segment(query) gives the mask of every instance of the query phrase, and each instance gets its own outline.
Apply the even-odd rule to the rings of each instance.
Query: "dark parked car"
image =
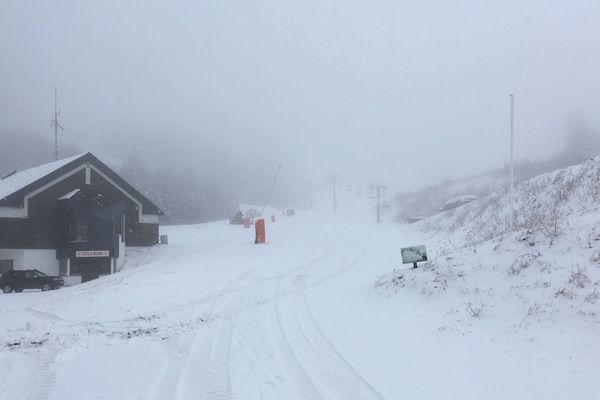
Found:
[[[64,280],[60,277],[50,276],[40,271],[34,269],[32,270],[15,270],[4,273],[0,278],[0,287],[4,293],[9,293],[13,291],[17,292],[21,292],[25,289],[40,289],[43,291],[47,291],[53,289],[57,289],[64,285]]]

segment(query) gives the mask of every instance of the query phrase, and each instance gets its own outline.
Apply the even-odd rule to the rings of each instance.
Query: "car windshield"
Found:
[[[43,277],[48,276],[48,275],[36,269],[35,271],[34,269],[34,274],[37,276]]]

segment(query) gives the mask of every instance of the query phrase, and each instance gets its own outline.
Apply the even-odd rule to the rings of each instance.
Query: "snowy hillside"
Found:
[[[432,249],[430,261],[417,270],[397,269],[384,274],[376,281],[374,292],[384,298],[418,301],[434,306],[439,330],[471,336],[476,344],[484,349],[491,344],[477,343],[477,337],[490,334],[489,340],[496,341],[500,336],[515,342],[510,351],[519,348],[535,375],[542,365],[561,363],[567,364],[574,382],[599,366],[595,360],[582,361],[581,355],[586,353],[600,356],[599,348],[595,340],[600,330],[600,157],[575,166],[555,171],[523,182],[515,187],[511,206],[507,190],[501,190],[477,201],[419,222],[412,226],[424,233]],[[581,397],[590,398],[600,394],[600,385],[594,390],[581,392]],[[545,349],[545,354],[533,357],[532,348]]]
[[[595,158],[578,165],[554,171],[528,180],[516,185],[511,203],[507,189],[503,188],[473,203],[436,215],[420,224],[420,228],[427,232],[439,232],[452,233],[453,240],[459,239],[468,245],[480,243],[490,239],[499,237],[512,231],[524,231],[531,240],[543,240],[551,244],[553,240],[573,229],[569,227],[570,222],[585,215],[597,212],[600,206],[600,158]],[[578,237],[586,243],[593,239],[597,228],[591,226],[585,237]]]

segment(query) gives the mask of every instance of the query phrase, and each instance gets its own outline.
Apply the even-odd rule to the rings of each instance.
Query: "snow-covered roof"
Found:
[[[54,171],[79,158],[85,154],[80,154],[75,156],[56,161],[18,172],[0,181],[0,199],[3,199],[30,184],[46,176]]]

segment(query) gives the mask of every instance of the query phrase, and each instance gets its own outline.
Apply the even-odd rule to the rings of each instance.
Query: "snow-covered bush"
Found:
[[[563,297],[569,299],[573,299],[575,296],[574,292],[572,290],[565,288],[559,288],[555,293],[555,297]]]
[[[582,268],[577,264],[577,269],[570,272],[569,283],[573,284],[576,288],[585,288],[587,284],[591,283],[591,280],[586,273],[586,268]]]
[[[385,293],[392,291],[396,293],[398,289],[404,287],[406,284],[404,273],[398,270],[394,269],[391,273],[380,275],[375,282],[374,287],[376,291],[381,291]]]
[[[599,289],[594,289],[594,290],[587,295],[586,294],[585,300],[586,302],[594,304],[600,299],[600,292],[597,290]]]
[[[524,270],[531,266],[542,254],[538,251],[535,252],[523,254],[517,257],[511,265],[509,269],[509,275],[519,275]]]
[[[476,318],[479,319],[482,315],[483,312],[486,307],[484,303],[481,300],[479,306],[475,306],[470,302],[468,302],[466,309],[468,313],[472,318]]]

